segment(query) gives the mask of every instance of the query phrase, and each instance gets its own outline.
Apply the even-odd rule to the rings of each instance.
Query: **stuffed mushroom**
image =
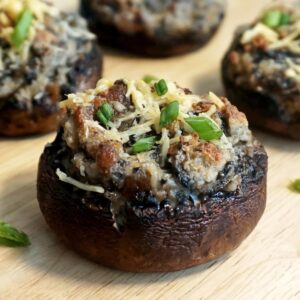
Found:
[[[11,136],[20,136],[46,132],[56,129],[59,109],[58,102],[66,94],[95,86],[101,74],[102,56],[99,50],[95,36],[88,31],[85,20],[77,15],[60,12],[46,1],[32,0],[1,0],[0,6],[0,135]]]
[[[104,79],[98,82],[96,89],[70,95],[60,105],[63,112],[61,124],[55,141],[46,147],[40,159],[37,185],[39,206],[48,224],[70,248],[101,264],[126,271],[141,272],[162,272],[179,270],[207,262],[233,250],[247,237],[256,225],[263,213],[266,201],[267,156],[262,146],[251,134],[246,117],[224,97],[219,98],[213,93],[202,96],[193,95],[190,90],[181,88],[175,83],[163,80],[157,80],[147,83],[141,80],[123,80],[112,81]]]
[[[186,53],[201,47],[211,38],[219,27],[224,16],[225,6],[225,0],[165,0],[161,1],[135,0],[126,1],[118,0],[101,1],[93,0],[82,0],[81,9],[82,13],[88,20],[91,29],[98,35],[100,42],[125,49],[132,52],[147,56],[162,57]]]
[[[224,85],[228,96],[239,108],[247,114],[251,125],[264,129],[283,136],[300,140],[300,48],[299,44],[300,28],[300,11],[286,6],[272,6],[262,13],[260,17],[252,24],[241,28],[237,31],[234,41],[224,59],[222,69]]]

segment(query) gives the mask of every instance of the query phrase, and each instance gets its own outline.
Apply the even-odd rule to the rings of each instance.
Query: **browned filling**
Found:
[[[257,145],[252,138],[245,116],[241,113],[224,98],[218,98],[218,108],[209,96],[198,97],[168,82],[169,91],[166,95],[161,97],[157,96],[154,87],[155,83],[147,84],[140,81],[119,80],[104,87],[86,93],[69,96],[69,99],[62,103],[66,113],[62,123],[62,130],[58,139],[61,156],[60,163],[57,168],[64,172],[71,178],[88,185],[102,187],[106,198],[116,197],[119,204],[128,201],[137,205],[158,205],[168,203],[172,208],[180,203],[191,204],[197,204],[204,195],[212,195],[219,192],[224,193],[234,193],[240,189],[243,176],[252,172],[254,150]],[[145,91],[140,101],[153,96],[154,100],[149,100],[148,105],[161,101],[159,106],[161,112],[166,106],[165,100],[171,96],[173,87],[179,98],[194,97],[187,116],[197,116],[211,112],[210,118],[216,123],[223,132],[223,136],[217,140],[204,140],[197,134],[186,128],[180,117],[163,128],[157,128],[156,124],[151,124],[148,132],[137,134],[148,121],[144,119],[148,112],[142,105],[141,111],[146,115],[137,114],[138,106],[134,97],[135,93],[133,87]],[[156,142],[149,150],[133,154],[132,150],[137,141],[150,137],[155,137]],[[99,110],[105,104],[109,104],[113,111],[112,118],[106,127],[98,119]],[[185,109],[186,103],[192,98],[188,98],[181,103],[180,109]],[[99,82],[98,86],[104,86],[105,80]],[[166,148],[166,156],[162,156],[164,148]],[[85,102],[79,102],[83,99],[89,99]],[[123,140],[118,140],[119,136],[123,136]],[[169,141],[166,146],[165,140]],[[116,130],[117,134],[113,135]]]
[[[298,10],[285,7],[279,7],[275,6],[270,8],[266,11],[251,25],[240,29],[236,36],[232,47],[226,57],[224,68],[224,75],[233,83],[243,89],[252,91],[266,97],[266,101],[257,100],[253,99],[252,105],[259,107],[268,115],[275,116],[286,122],[293,122],[300,119],[300,101],[299,97],[300,89],[300,75],[299,71],[300,61],[300,50],[299,45],[300,27],[299,23],[300,17]],[[273,24],[268,22],[268,14],[281,13],[286,19],[285,23],[279,24],[275,27],[269,27]]]

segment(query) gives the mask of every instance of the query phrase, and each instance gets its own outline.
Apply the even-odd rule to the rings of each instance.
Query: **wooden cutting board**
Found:
[[[300,299],[300,195],[290,192],[287,188],[289,181],[300,176],[300,143],[257,133],[258,137],[264,142],[270,158],[268,188],[268,201],[265,214],[256,229],[244,243],[230,256],[206,265],[175,273],[161,274],[142,274],[124,273],[104,268],[81,258],[67,249],[59,242],[46,225],[39,210],[36,199],[36,175],[38,158],[45,144],[53,139],[54,134],[26,139],[0,139],[0,219],[12,223],[28,233],[33,245],[26,249],[13,249],[0,247],[0,299],[229,299]],[[200,51],[184,56],[160,60],[138,58],[118,52],[105,50],[105,65],[104,76],[114,79],[125,77],[130,78],[139,78],[146,74],[151,74],[177,81],[182,86],[191,88],[195,92],[202,94],[211,90],[222,95],[219,69],[221,57],[231,41],[233,32],[238,25],[252,20],[268,1],[259,0],[229,0],[227,17],[221,29],[209,45]],[[77,5],[76,1],[56,1],[62,9],[75,10]]]

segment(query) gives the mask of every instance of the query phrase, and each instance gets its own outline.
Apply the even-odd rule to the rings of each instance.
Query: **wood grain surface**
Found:
[[[89,262],[68,250],[59,242],[46,225],[38,208],[36,197],[36,174],[38,158],[45,144],[53,139],[53,134],[26,139],[0,139],[0,219],[12,223],[28,233],[33,245],[26,249],[13,249],[0,247],[0,299],[256,299],[300,299],[300,195],[290,192],[287,188],[289,181],[300,176],[300,143],[257,133],[258,137],[264,142],[270,158],[268,185],[268,200],[266,212],[256,229],[246,241],[231,255],[209,264],[180,272],[164,274],[140,274],[124,273],[104,268]],[[116,51],[105,50],[105,76],[114,79],[123,77],[138,78],[146,74],[151,74],[175,80],[183,86],[191,88],[195,92],[202,94],[211,90],[222,95],[219,69],[221,57],[231,41],[234,29],[240,24],[250,21],[268,1],[258,0],[229,0],[227,17],[220,31],[209,45],[201,50],[185,56],[161,60],[136,58]],[[75,10],[77,5],[76,1],[56,1],[62,9]]]

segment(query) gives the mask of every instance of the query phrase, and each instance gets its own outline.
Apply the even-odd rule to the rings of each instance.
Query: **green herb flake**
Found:
[[[23,232],[20,231],[8,224],[3,222],[0,222],[0,245],[2,245],[10,247],[23,247],[28,246],[31,244],[29,239],[27,235]]]
[[[295,179],[297,180],[292,181],[289,186],[289,189],[294,192],[299,193],[300,193],[300,179]]]
[[[104,103],[98,110],[96,114],[97,117],[99,121],[102,125],[107,126],[108,122],[112,119],[113,115],[113,109],[111,105],[107,103]]]
[[[290,16],[288,13],[277,10],[273,10],[266,12],[266,13],[263,18],[262,21],[265,25],[273,29],[275,29],[281,26],[289,24],[290,20]]]
[[[210,119],[206,117],[202,117],[198,116],[199,117],[194,117],[186,118],[185,121],[196,133],[198,133],[199,137],[204,140],[209,141],[213,140],[217,140],[221,138],[223,134],[223,132],[217,125],[217,124]]]
[[[160,126],[163,127],[164,127],[170,124],[177,119],[177,118],[179,114],[179,105],[178,101],[174,101],[169,104],[161,111],[160,120]]]
[[[33,18],[33,14],[31,10],[27,8],[20,14],[17,23],[11,36],[11,40],[14,47],[19,48],[24,42],[28,37],[30,27],[32,23]]]
[[[133,145],[131,149],[133,154],[137,154],[138,153],[150,151],[153,147],[155,143],[156,139],[156,137],[154,136],[151,137],[143,138],[139,140]]]
[[[143,81],[148,84],[149,84],[153,81],[156,81],[158,78],[154,76],[150,75],[146,75],[143,77]]]
[[[281,18],[280,26],[281,24],[281,26],[288,25],[290,22],[290,15],[288,13],[284,12],[283,11]]]
[[[158,96],[164,96],[168,91],[168,87],[165,80],[163,79],[159,80],[156,84],[155,82],[154,88],[155,86],[155,90]]]

